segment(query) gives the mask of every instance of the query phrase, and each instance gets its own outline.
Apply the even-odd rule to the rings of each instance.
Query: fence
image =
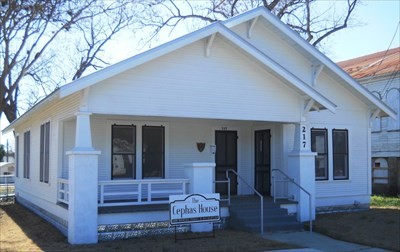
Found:
[[[15,184],[14,186],[15,176],[13,175],[0,175],[0,201],[6,201],[10,199],[13,199],[15,195]]]

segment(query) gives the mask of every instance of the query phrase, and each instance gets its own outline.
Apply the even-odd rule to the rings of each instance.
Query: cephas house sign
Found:
[[[220,221],[220,194],[191,194],[189,195],[172,195],[169,197],[170,215],[170,224],[173,225],[193,223],[206,222],[215,222]]]

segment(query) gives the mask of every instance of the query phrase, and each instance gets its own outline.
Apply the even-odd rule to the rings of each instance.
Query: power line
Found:
[[[375,71],[371,76],[370,79],[367,80],[365,84],[367,84],[371,82],[376,78],[376,74],[381,70],[380,67],[385,59],[386,59],[387,54],[390,49],[391,46],[396,36],[398,30],[400,26],[400,21],[399,21],[394,33],[394,34],[388,47],[384,55],[378,65],[376,70]],[[390,80],[395,76],[391,77],[385,85],[381,92],[381,94],[383,94],[385,90],[391,82]],[[397,66],[395,70],[398,68]],[[395,74],[395,71],[394,72]]]

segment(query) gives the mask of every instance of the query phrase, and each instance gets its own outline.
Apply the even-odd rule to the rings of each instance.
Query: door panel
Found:
[[[237,171],[237,131],[215,131],[216,155],[215,159],[216,163],[215,180],[226,180],[226,169],[232,169]],[[230,174],[231,184],[231,195],[237,195],[237,179],[235,175]],[[227,195],[227,185],[222,183],[216,183],[216,192],[223,195]]]
[[[270,159],[271,161],[270,152],[270,130],[260,130],[255,132],[255,187],[257,191],[264,195],[270,195],[271,179],[270,181],[271,170],[271,166]]]

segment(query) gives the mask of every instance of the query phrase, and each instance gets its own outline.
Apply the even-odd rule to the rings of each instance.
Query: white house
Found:
[[[396,117],[396,113],[355,81],[339,67],[264,8],[258,8],[222,22],[216,23],[77,80],[60,88],[12,123],[4,131],[15,131],[17,160],[16,197],[19,202],[36,210],[61,229],[67,227],[69,243],[97,243],[99,225],[160,221],[169,219],[166,213],[151,209],[156,203],[165,203],[165,198],[172,194],[220,192],[223,196],[228,191],[226,183],[213,184],[225,179],[226,170],[235,170],[241,178],[228,171],[231,180],[230,193],[240,195],[249,195],[254,193],[247,183],[266,197],[276,194],[285,194],[299,203],[296,210],[299,222],[314,218],[316,208],[360,204],[368,205],[371,192],[371,131],[370,122],[377,116]],[[128,205],[149,211],[132,211],[109,214],[98,211],[102,207],[114,207]],[[311,217],[308,210],[309,204],[307,195],[291,183],[272,183],[272,178],[281,178],[284,173],[311,195]],[[229,217],[227,208],[221,214]]]
[[[388,105],[398,114],[400,113],[400,46],[389,50],[387,50],[340,62],[338,64],[355,79]],[[373,172],[372,185],[373,193],[380,193],[396,195],[400,192],[400,121],[393,118],[384,117],[382,118],[377,118],[373,121],[372,128],[372,166]]]

